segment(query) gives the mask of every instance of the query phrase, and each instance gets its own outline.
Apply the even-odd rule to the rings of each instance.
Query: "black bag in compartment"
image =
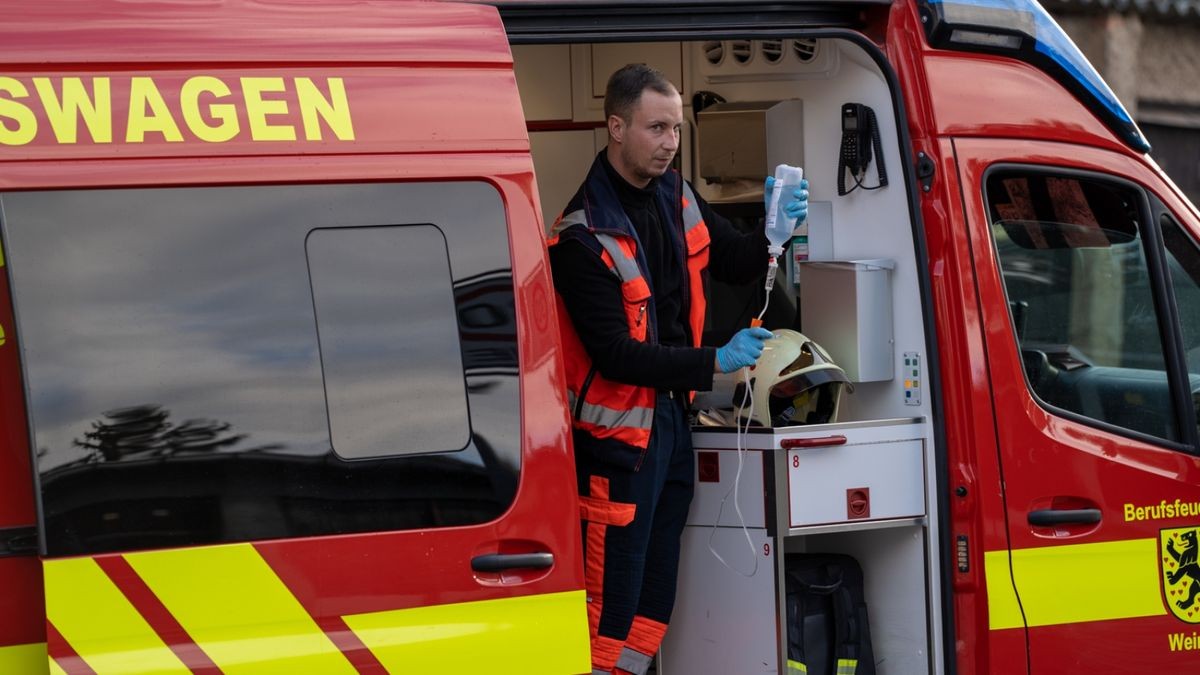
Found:
[[[875,675],[876,671],[871,642],[861,567],[853,557],[840,554],[788,554],[785,559],[785,578],[788,675]]]

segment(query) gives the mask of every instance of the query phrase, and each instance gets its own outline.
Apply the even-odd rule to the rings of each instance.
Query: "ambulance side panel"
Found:
[[[925,34],[917,7],[894,6],[889,53],[904,80],[915,151],[932,159],[932,186],[922,197],[946,406],[949,507],[948,560],[954,599],[959,672],[1105,673],[1189,670],[1195,660],[1197,610],[1189,599],[1190,560],[1200,518],[1200,481],[1194,396],[1197,381],[1195,319],[1198,224],[1194,211],[1156,168],[1046,71],[1011,57],[945,51],[902,37]]]
[[[24,459],[26,504],[0,510],[16,527],[34,524],[32,502],[38,500],[45,610],[36,591],[38,569],[28,565],[23,588],[34,591],[5,616],[30,617],[25,630],[0,634],[10,645],[48,643],[49,669],[58,672],[524,672],[533,660],[554,673],[589,669],[576,498],[550,282],[526,133],[509,53],[496,11],[488,7],[396,2],[385,6],[154,6],[153,10],[78,2],[43,14],[32,8],[0,29],[0,202],[7,283],[11,282],[15,321],[0,294],[6,476],[20,474],[22,456],[36,458],[37,495],[31,494]],[[57,12],[96,17],[86,29],[66,29]]]
[[[0,550],[0,672],[36,672],[45,667],[45,635],[41,564],[37,557],[37,531],[31,466],[19,360],[4,257],[0,249],[0,468]]]

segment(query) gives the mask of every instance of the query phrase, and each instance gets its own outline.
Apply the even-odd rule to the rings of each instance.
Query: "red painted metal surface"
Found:
[[[96,64],[102,68],[114,64],[237,64],[251,67],[255,64],[437,64],[484,64],[506,68],[512,63],[509,45],[495,8],[484,5],[413,2],[364,3],[353,0],[310,2],[263,2],[255,0],[235,0],[204,2],[174,2],[167,0],[135,2],[64,0],[52,3],[24,3],[10,7],[0,31],[0,62],[44,70],[48,64]]]
[[[28,439],[23,387],[20,372],[19,352],[10,296],[7,269],[7,265],[0,267],[0,330],[4,331],[0,343],[0,468],[0,529],[34,526],[36,519],[32,482],[31,457]]]
[[[938,133],[945,136],[968,136],[1043,139],[1123,150],[1125,146],[1077,99],[1045,73],[1028,64],[1011,59],[926,49],[923,56],[930,99],[933,103]]]
[[[896,69],[906,109],[913,156],[922,152],[935,163],[935,176],[930,191],[920,194],[920,206],[928,255],[928,271],[932,293],[930,308],[934,316],[938,349],[948,483],[933,489],[947,490],[950,530],[941,534],[952,542],[964,536],[968,550],[967,571],[960,571],[952,560],[952,606],[955,634],[942,637],[953,644],[958,674],[967,675],[1026,672],[1026,652],[1023,631],[989,631],[987,583],[1009,583],[1008,579],[990,580],[984,577],[984,551],[1008,548],[1003,496],[983,327],[984,321],[976,295],[971,247],[964,230],[961,191],[952,143],[941,136],[945,100],[932,98],[926,61],[932,51],[924,42],[922,25],[913,5],[899,2],[892,7],[885,47],[890,63]],[[992,113],[984,110],[979,120],[992,119]],[[961,89],[955,96],[971,96]]]
[[[10,298],[7,265],[0,267],[0,328],[3,336],[0,340],[0,530],[18,531],[24,527],[31,534],[36,522],[33,482],[17,339]],[[45,642],[44,606],[41,564],[33,550],[30,555],[0,558],[0,647]],[[24,543],[36,545],[36,537],[29,536]]]
[[[529,145],[512,69],[471,67],[439,68],[407,68],[390,65],[370,68],[284,67],[231,68],[227,66],[164,70],[47,71],[42,69],[9,78],[30,95],[20,98],[8,92],[9,106],[23,106],[33,120],[26,123],[34,135],[27,144],[2,146],[0,160],[130,157],[233,156],[268,154],[348,154],[409,152],[524,151]],[[96,122],[96,132],[79,123],[74,143],[63,142],[52,127],[43,100],[36,94],[34,80],[45,78],[61,97],[65,79],[78,78],[89,98],[96,99],[94,77],[108,78],[111,118]],[[332,99],[330,79],[341,83],[345,90],[345,116],[352,125],[352,138],[339,138],[323,119],[318,121],[319,136],[306,128],[296,80],[310,81],[325,102]],[[131,116],[130,91],[136,77],[159,93],[167,111],[154,116],[156,122],[176,131],[178,140],[172,141],[161,131],[129,132],[146,125],[140,121],[152,114],[139,104]],[[179,94],[185,82],[201,78],[219,81],[229,94],[218,96],[208,91],[193,99]],[[202,139],[205,129],[220,128],[226,123],[214,115],[224,111],[236,111],[237,120],[225,128],[235,132],[230,139],[214,143]],[[266,78],[274,89],[260,94],[243,91],[242,77]],[[93,133],[109,133],[112,142],[95,143]],[[280,134],[295,136],[295,141],[266,140]],[[189,123],[186,113],[190,110],[203,119]]]
[[[486,154],[243,158],[234,164],[220,159],[105,161],[85,163],[25,162],[6,172],[7,187],[38,184],[48,187],[113,185],[198,184],[241,184],[289,182],[483,178],[493,183],[501,193],[508,213],[517,310],[521,373],[522,478],[515,505],[497,521],[481,526],[266,542],[255,546],[316,620],[327,630],[343,615],[456,602],[575,590],[583,588],[574,476],[561,362],[553,319],[552,289],[541,229],[533,200],[532,162],[527,154]],[[555,555],[554,569],[538,580],[521,585],[480,583],[470,568],[470,558],[481,553],[480,545],[509,553],[505,547],[514,541],[535,542]]]
[[[468,179],[491,181],[502,195],[508,218],[519,337],[522,448],[521,481],[514,505],[498,520],[480,526],[265,542],[256,547],[308,611],[365,672],[373,672],[372,658],[355,647],[341,615],[583,589],[575,482],[551,284],[527,138],[507,42],[494,7],[412,3],[251,3],[68,3],[24,8],[0,27],[0,61],[32,97],[17,99],[34,113],[40,131],[30,144],[0,148],[0,189]],[[254,140],[239,85],[242,76],[344,80],[353,121],[354,141],[334,141],[327,126],[321,142]],[[92,76],[109,76],[112,89],[112,144],[94,145],[87,127],[79,124],[80,143],[58,143],[35,91],[34,77],[82,77],[90,89]],[[0,516],[27,526],[34,522],[19,373],[11,340],[0,349],[0,392],[5,425]],[[237,106],[241,132],[228,141],[208,144],[191,133],[179,110],[181,84],[195,76],[217,77],[232,90],[225,102]],[[125,142],[130,76],[151,77],[183,133],[181,142],[166,142],[163,134],[148,134],[142,143]],[[4,593],[7,608],[0,623],[0,644],[22,630],[27,642],[45,639],[40,577],[0,573],[0,584],[22,583],[26,593]],[[469,565],[474,555],[532,546],[554,553],[554,568],[523,583],[478,578]],[[210,667],[168,615],[108,556],[102,558],[151,616],[159,633],[176,636],[170,646],[200,672]],[[287,108],[269,117],[271,125],[290,127],[301,137],[304,124],[292,89],[271,96]],[[76,658],[61,636],[52,636],[50,650],[62,665]],[[2,287],[0,321],[8,328],[7,287]],[[0,560],[0,571],[18,564]]]
[[[264,77],[344,77],[357,135],[351,151],[336,142],[254,142],[243,112],[240,135],[224,143],[205,143],[184,133],[184,142],[148,141],[116,147],[60,146],[48,136],[0,153],[0,189],[478,178],[495,183],[508,208],[520,339],[523,452],[522,484],[514,508],[494,523],[470,528],[259,543],[256,547],[326,630],[335,634],[342,614],[582,588],[567,419],[550,284],[525,128],[511,71],[508,45],[493,8],[402,3],[338,6],[249,2],[230,4],[71,2],[21,6],[0,27],[0,62],[32,92],[34,75],[90,76],[91,70],[154,77],[169,102],[189,76],[208,75],[230,82],[245,72]],[[978,174],[987,159],[1006,156],[1027,161],[1055,161],[1074,154],[1078,166],[1109,167],[1158,187],[1162,182],[1144,162],[1130,157],[1105,126],[1049,77],[1015,60],[931,51],[911,3],[892,6],[884,46],[901,83],[914,150],[926,153],[938,167],[931,192],[921,195],[941,371],[949,481],[950,533],[970,539],[969,569],[952,577],[955,641],[959,674],[1025,672],[1025,632],[988,630],[987,582],[983,575],[983,551],[1009,547],[1006,519],[1025,514],[1019,497],[1005,508],[998,441],[1089,443],[1109,454],[1103,469],[1077,480],[1113,481],[1127,474],[1128,444],[1097,432],[1067,428],[1029,405],[1007,325],[989,320],[1002,298],[995,269],[987,267],[986,228],[969,237],[962,213],[979,209]],[[5,467],[24,460],[25,471],[0,471],[0,485],[14,501],[0,501],[0,514],[16,523],[32,523],[21,392],[10,343],[0,349],[0,408],[6,431],[0,451]],[[469,570],[481,542],[497,547],[542,543],[557,556],[551,574],[520,586],[480,583]],[[1131,488],[1140,497],[1181,482],[1196,485],[1197,468],[1148,453],[1162,480]],[[11,630],[41,630],[41,597],[0,594],[21,606],[0,616],[17,617]],[[1022,425],[997,424],[992,403],[994,373],[996,395],[1024,401]],[[1051,478],[1040,453],[1005,455],[1005,469]],[[40,583],[22,559],[0,562],[0,584],[16,578],[27,590]],[[1060,673],[1086,661],[1091,672],[1104,672],[1103,650],[1074,650]],[[1031,647],[1036,657],[1074,629],[1062,627],[1035,630]],[[1049,139],[1066,143],[1051,155],[1011,139]],[[961,182],[952,136],[974,153]],[[271,122],[302,129],[295,104]],[[1159,196],[1178,213],[1190,212],[1176,193],[1164,187]],[[114,100],[114,126],[129,116],[119,96]],[[1017,547],[1037,546],[1036,537],[1013,531]],[[1134,635],[1153,618],[1120,623]],[[0,324],[12,326],[6,303],[0,301]],[[51,653],[69,656],[69,647],[51,644]],[[44,131],[46,115],[32,109]],[[0,645],[9,633],[0,619]],[[294,103],[286,91],[277,100]]]
[[[1025,381],[1021,361],[1008,317],[1007,302],[988,226],[982,189],[983,172],[994,163],[1009,162],[1081,169],[1133,180],[1177,209],[1180,205],[1162,178],[1140,158],[1094,148],[1048,142],[989,139],[960,139],[955,142],[964,184],[972,188],[964,191],[968,228],[974,253],[978,292],[983,313],[993,319],[984,323],[1004,479],[1010,542],[1014,550],[1132,540],[1158,540],[1160,528],[1195,526],[1193,520],[1132,520],[1124,517],[1125,504],[1159,504],[1161,499],[1200,502],[1200,458],[1114,434],[1049,413],[1032,398]],[[1037,627],[1028,630],[1031,667],[1036,672],[1098,672],[1107,664],[1136,662],[1139,669],[1177,671],[1195,665],[1192,652],[1168,648],[1167,636],[1184,630],[1190,636],[1192,628],[1165,611],[1161,616]],[[1052,536],[1028,523],[1028,513],[1058,496],[1075,496],[1099,508],[1104,518],[1098,527],[1065,529]],[[1121,568],[1125,573],[1158,576],[1157,562],[1152,559],[1136,570]],[[1196,237],[1196,223],[1177,210]]]

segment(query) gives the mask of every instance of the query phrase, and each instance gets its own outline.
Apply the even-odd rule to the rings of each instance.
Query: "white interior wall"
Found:
[[[843,401],[840,420],[847,421],[930,415],[929,398],[922,389],[920,406],[906,405],[902,365],[905,352],[922,354],[919,383],[924,384],[927,373],[915,251],[891,94],[883,76],[864,50],[848,41],[822,40],[812,61],[802,63],[789,52],[777,65],[766,62],[759,41],[745,42],[739,47],[750,50],[751,59],[743,65],[733,58],[733,41],[723,41],[724,61],[714,66],[704,58],[712,43],[672,43],[514,46],[517,78],[526,112],[531,122],[601,123],[604,82],[611,71],[628,62],[650,62],[682,86],[686,121],[682,157],[685,176],[691,178],[695,151],[692,126],[691,96],[698,89],[713,91],[731,101],[803,100],[805,173],[810,183],[810,200],[831,204],[834,260],[887,258],[896,261],[891,276],[895,377],[888,381],[860,383]],[[595,152],[603,146],[604,132],[598,129],[588,152],[587,131],[574,128],[531,133],[531,142],[545,221],[552,222],[583,178]],[[890,183],[886,188],[872,191],[858,190],[841,198],[836,194],[837,164],[841,139],[841,104],[848,102],[864,103],[876,111]],[[702,196],[712,196],[712,189],[701,180],[696,185]],[[825,344],[825,348],[838,358],[839,345]],[[875,181],[874,163],[866,181],[871,186]],[[570,101],[571,118],[563,118]]]
[[[921,354],[920,381],[923,385],[928,375],[917,266],[897,126],[887,82],[870,57],[852,42],[825,40],[808,63],[789,57],[774,65],[763,60],[760,42],[742,42],[753,56],[745,65],[731,58],[733,42],[724,41],[725,59],[715,67],[703,57],[710,43],[514,46],[518,82],[528,120],[565,122],[562,129],[531,133],[531,144],[545,219],[551,223],[583,178],[595,152],[603,147],[607,137],[602,129],[579,129],[581,123],[602,121],[603,82],[614,69],[628,62],[647,62],[664,71],[682,88],[686,126],[681,156],[685,176],[692,180],[696,152],[691,97],[699,89],[713,91],[732,101],[803,100],[804,171],[810,182],[810,201],[827,203],[832,216],[833,258],[841,260],[888,258],[896,262],[891,275],[894,379],[857,384],[855,394],[843,398],[841,422],[931,415],[927,386],[921,388],[921,406],[905,405],[902,366],[905,352]],[[788,550],[839,550],[857,556],[866,569],[878,652],[894,660],[881,672],[893,674],[926,673],[932,660],[934,672],[941,672],[941,634],[933,629],[929,643],[921,639],[924,627],[941,625],[938,586],[911,582],[937,575],[923,566],[938,558],[933,438],[926,437],[927,522],[923,525],[886,532],[883,538],[856,533],[789,539]],[[841,140],[841,104],[848,102],[864,103],[876,111],[890,184],[887,188],[837,196],[837,163]],[[714,196],[702,179],[696,187],[703,197]],[[876,183],[873,163],[866,184]],[[837,356],[837,346],[826,344],[826,348]],[[919,614],[925,621],[905,622]]]

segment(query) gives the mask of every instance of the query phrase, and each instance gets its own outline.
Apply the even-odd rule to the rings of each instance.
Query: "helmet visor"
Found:
[[[836,414],[843,387],[853,390],[842,370],[835,368],[820,368],[797,373],[771,387],[769,407],[773,426],[784,426],[796,424],[822,424],[836,421]]]

